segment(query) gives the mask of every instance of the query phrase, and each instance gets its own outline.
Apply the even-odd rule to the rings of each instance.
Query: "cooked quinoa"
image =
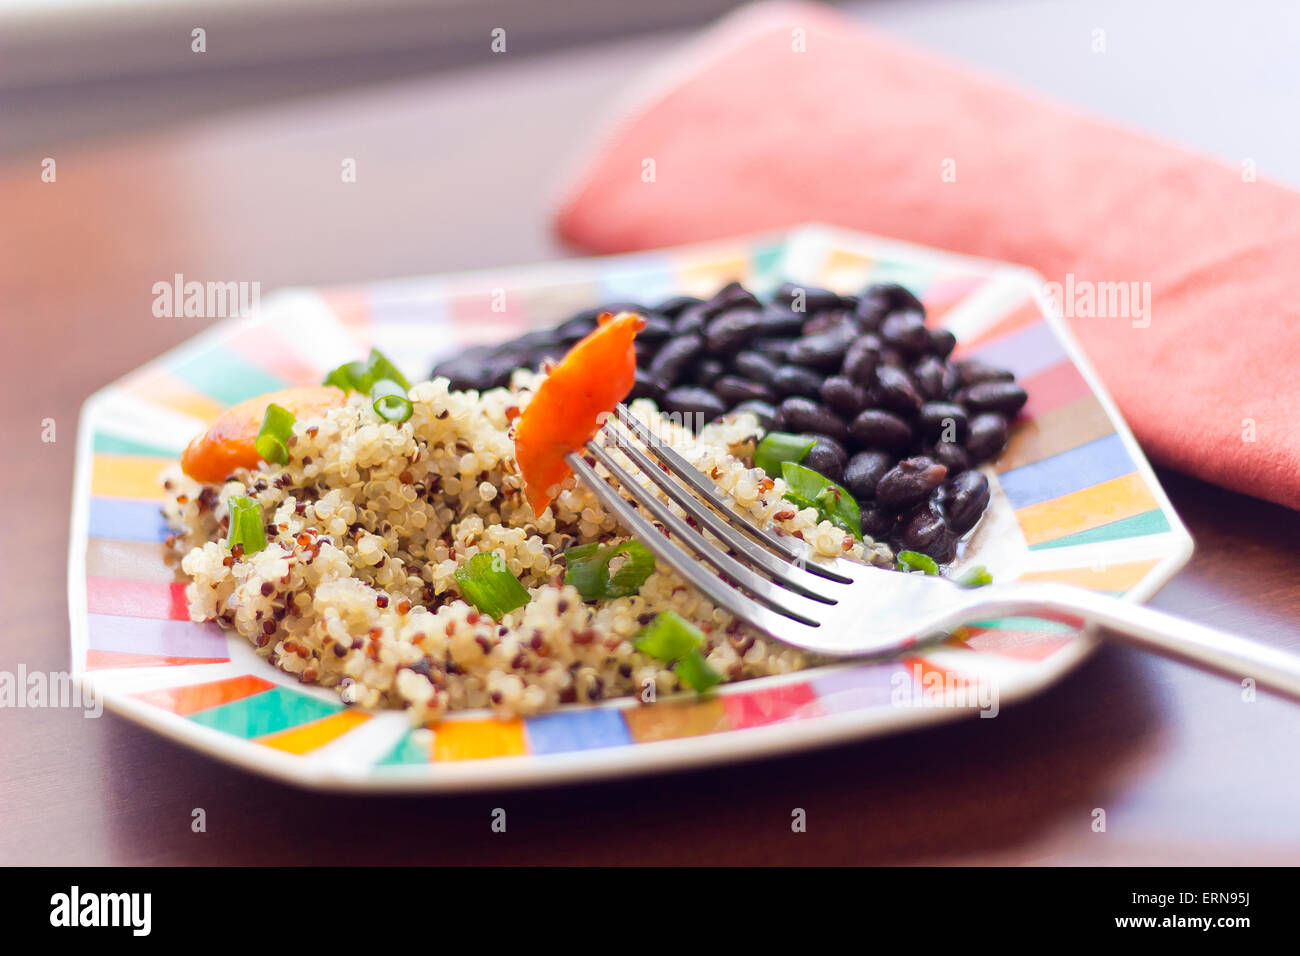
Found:
[[[672,609],[705,632],[707,661],[726,682],[783,673],[809,666],[814,658],[753,631],[713,605],[661,564],[635,595],[588,604],[565,580],[564,550],[580,543],[626,541],[626,534],[585,487],[570,478],[540,518],[524,500],[509,429],[541,380],[540,374],[520,370],[506,389],[452,392],[445,378],[419,383],[409,391],[414,414],[400,425],[381,420],[365,397],[354,395],[324,416],[294,423],[287,464],[239,471],[221,486],[201,485],[174,468],[165,473],[166,515],[175,533],[168,541],[190,582],[185,591],[193,621],[216,621],[246,637],[263,657],[304,682],[336,688],[343,701],[364,707],[409,707],[414,722],[427,722],[449,711],[488,707],[503,717],[540,713],[563,704],[634,695],[646,700],[683,689],[670,667],[636,651],[632,639],[658,612]],[[889,562],[885,544],[858,541],[810,509],[799,509],[784,499],[784,482],[748,465],[761,430],[753,415],[740,415],[707,425],[698,436],[660,416],[652,402],[633,402],[632,411],[731,496],[741,512],[805,541],[816,555]],[[496,552],[531,595],[529,603],[496,621],[461,599],[453,572],[478,552]],[[253,497],[266,517],[267,547],[248,557],[226,548],[227,500],[235,494]]]

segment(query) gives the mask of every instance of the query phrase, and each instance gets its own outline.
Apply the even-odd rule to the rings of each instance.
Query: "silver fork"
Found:
[[[826,656],[884,656],[941,636],[964,623],[994,617],[1022,615],[1059,621],[1077,627],[1092,625],[1108,636],[1240,681],[1250,677],[1258,685],[1300,700],[1300,657],[1133,603],[1062,584],[1034,582],[999,584],[968,590],[939,577],[901,573],[844,559],[815,560],[804,543],[768,532],[737,512],[715,484],[620,404],[601,432],[586,445],[584,451],[607,470],[614,483],[606,482],[581,453],[570,453],[566,462],[620,523],[662,561],[722,609],[784,643]],[[615,448],[690,518],[686,521],[610,454]],[[616,484],[636,503],[637,508],[618,492]]]

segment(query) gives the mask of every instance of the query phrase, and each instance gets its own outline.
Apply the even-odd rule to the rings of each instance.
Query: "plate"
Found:
[[[816,225],[781,233],[628,255],[324,289],[291,289],[270,296],[252,316],[216,322],[202,334],[90,397],[81,414],[69,567],[72,672],[109,709],[176,741],[243,768],[309,788],[361,791],[441,791],[539,785],[693,767],[818,747],[963,717],[994,716],[1002,707],[1043,689],[1084,660],[1097,639],[1051,622],[1017,617],[974,622],[944,642],[896,659],[850,662],[723,686],[713,697],[569,706],[541,716],[503,722],[484,712],[463,712],[430,727],[412,727],[405,713],[344,707],[333,691],[301,684],[256,655],[244,638],[187,618],[183,583],[164,562],[158,474],[225,406],[272,389],[320,381],[324,372],[377,346],[420,380],[436,359],[466,344],[499,341],[610,299],[652,302],[680,293],[708,294],[735,278],[763,295],[784,279],[851,292],[877,281],[901,281],[923,298],[932,321],[956,333],[960,352],[1013,370],[1030,397],[1005,453],[987,467],[993,502],[968,546],[968,559],[987,565],[997,581],[1029,579],[1065,582],[1139,601],[1149,597],[1188,560],[1193,545],[1137,445],[1033,271]]]

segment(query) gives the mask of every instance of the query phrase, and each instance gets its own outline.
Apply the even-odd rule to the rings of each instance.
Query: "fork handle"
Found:
[[[1104,635],[1242,682],[1249,678],[1258,686],[1300,701],[1300,656],[1155,610],[1149,607],[1065,585],[1046,583],[1028,583],[1005,588],[1005,597],[989,602],[999,614],[1025,614],[1076,625],[1083,623],[1098,626]]]

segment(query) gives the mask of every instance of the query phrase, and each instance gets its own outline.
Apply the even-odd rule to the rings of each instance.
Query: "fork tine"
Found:
[[[601,434],[608,437],[629,459],[635,467],[648,477],[694,520],[734,551],[738,558],[763,571],[788,588],[820,602],[832,603],[833,599],[822,593],[830,581],[826,578],[811,574],[803,569],[804,561],[795,564],[766,550],[747,537],[740,535],[715,512],[692,495],[646,455],[627,435],[608,425]]]
[[[566,459],[577,475],[645,546],[705,594],[737,616],[766,630],[787,626],[791,620],[814,627],[818,624],[817,614],[826,610],[828,605],[814,602],[799,594],[786,590],[756,574],[706,539],[639,483],[593,441],[586,448],[610,473],[615,482],[664,525],[678,541],[673,542],[641,515],[612,487],[600,477],[582,455],[572,452]],[[731,584],[700,566],[684,548],[688,548],[737,585]],[[748,598],[738,590],[736,585],[748,592]],[[781,617],[773,620],[772,611]]]
[[[617,419],[642,442],[649,451],[698,496],[716,509],[727,522],[792,563],[802,559],[789,545],[734,511],[728,501],[720,496],[715,485],[710,481],[674,449],[661,440],[630,412],[624,403],[620,403],[616,408]],[[807,572],[838,583],[852,583],[852,579],[813,562],[805,565]]]

